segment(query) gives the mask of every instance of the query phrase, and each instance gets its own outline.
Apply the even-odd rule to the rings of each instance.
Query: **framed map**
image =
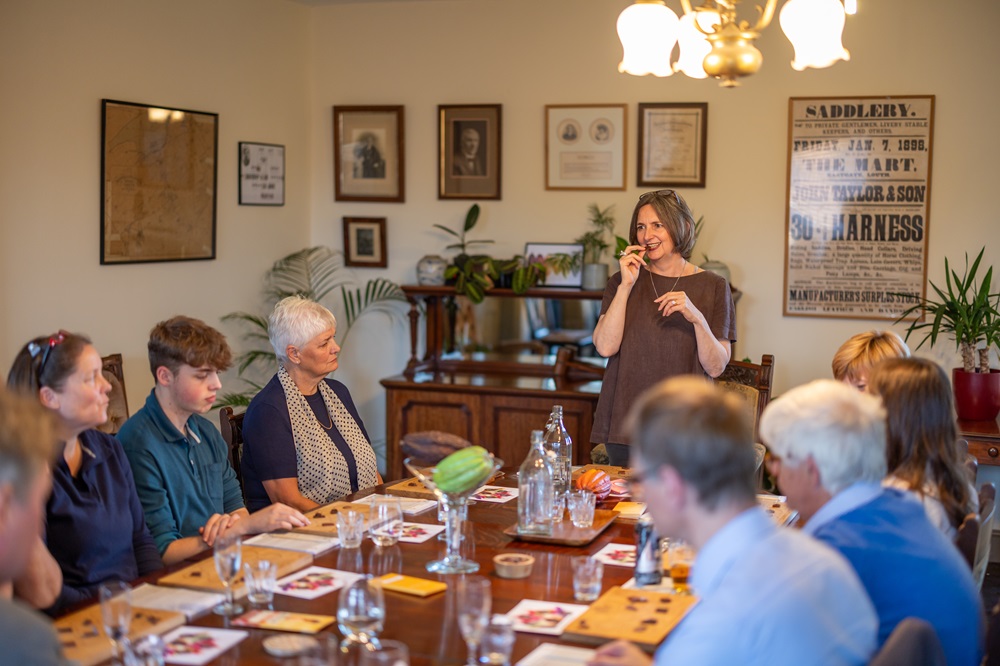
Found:
[[[101,264],[134,263],[210,259],[215,257],[218,114],[103,99],[102,103],[101,234]]]

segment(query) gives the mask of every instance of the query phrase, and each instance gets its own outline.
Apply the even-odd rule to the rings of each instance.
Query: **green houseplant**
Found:
[[[454,258],[452,264],[445,269],[445,278],[454,285],[456,294],[468,297],[472,303],[482,303],[486,291],[492,288],[499,275],[496,263],[488,254],[469,254],[470,247],[477,245],[493,244],[494,240],[470,240],[466,238],[467,233],[474,229],[479,219],[480,209],[479,204],[473,204],[467,212],[461,232],[439,224],[432,225],[450,235],[457,240],[445,247],[449,250],[458,250],[459,252]]]
[[[906,330],[906,341],[916,332],[925,333],[916,348],[928,342],[933,346],[942,333],[951,335],[962,357],[963,367],[953,369],[953,385],[959,417],[972,420],[987,420],[995,418],[1000,409],[1000,371],[989,369],[989,356],[991,348],[1000,344],[1000,292],[991,292],[993,267],[988,267],[980,282],[979,271],[986,247],[980,250],[970,267],[968,253],[965,257],[965,269],[961,275],[951,268],[949,261],[945,259],[946,282],[943,289],[931,282],[930,286],[937,298],[926,298],[898,293],[894,295],[915,303],[902,312],[896,323],[915,316]]]
[[[341,345],[345,342],[353,324],[363,315],[373,312],[383,312],[393,321],[402,321],[404,315],[399,303],[406,303],[405,295],[397,284],[384,278],[373,278],[361,286],[355,284],[353,273],[344,266],[343,253],[323,246],[317,246],[298,251],[276,261],[265,275],[265,300],[268,314],[278,300],[297,294],[324,304],[338,317],[337,338]],[[253,377],[268,376],[276,370],[276,358],[269,341],[267,315],[239,312],[223,315],[222,320],[238,322],[246,329],[243,337],[252,347],[236,357],[237,374],[248,387],[242,391],[224,394],[217,406],[246,406],[263,385]],[[335,297],[339,293],[339,304]]]
[[[608,206],[602,210],[595,202],[588,206],[589,219],[592,229],[577,238],[574,242],[583,244],[582,271],[582,289],[587,290],[600,290],[604,288],[608,279],[608,265],[602,262],[603,255],[609,248],[614,237],[613,230],[616,222],[612,213],[614,206]]]

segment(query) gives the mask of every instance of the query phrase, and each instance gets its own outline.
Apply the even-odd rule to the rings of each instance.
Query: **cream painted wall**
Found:
[[[709,102],[708,188],[682,191],[708,225],[699,250],[728,262],[744,295],[739,308],[739,356],[777,355],[776,392],[828,373],[828,360],[843,338],[884,322],[786,318],[781,313],[788,96],[936,94],[937,112],[929,249],[930,279],[941,280],[943,260],[987,243],[988,261],[1000,264],[1000,237],[992,203],[1000,136],[993,128],[1000,92],[983,74],[955,74],[950,67],[996,62],[1000,49],[987,28],[1000,17],[1000,9],[986,0],[971,0],[972,25],[931,0],[861,0],[861,13],[849,22],[845,39],[854,59],[827,70],[795,73],[787,66],[792,50],[775,25],[761,39],[765,68],[737,91],[679,77],[666,80],[622,76],[614,69],[621,55],[613,23],[628,0],[435,0],[344,4],[312,8],[287,0],[178,0],[160,4],[135,0],[1,0],[0,10],[0,268],[0,366],[4,371],[27,338],[61,327],[91,333],[102,352],[123,351],[132,406],[137,408],[151,383],[145,368],[145,338],[153,322],[181,311],[217,324],[225,311],[258,308],[260,275],[276,258],[312,243],[341,248],[341,216],[387,216],[390,268],[356,270],[359,281],[378,276],[413,283],[418,257],[441,250],[448,240],[430,224],[458,225],[471,202],[436,200],[437,104],[503,103],[503,200],[485,202],[476,237],[496,239],[496,256],[521,252],[525,241],[567,241],[584,231],[587,203],[615,204],[621,232],[639,190],[634,185],[634,127],[630,127],[627,192],[546,192],[543,171],[543,106],[552,103],[628,103],[632,125],[637,102],[704,101]],[[102,97],[212,111],[220,114],[217,261],[102,267],[98,265],[100,101]],[[407,202],[403,204],[333,202],[332,111],[333,104],[402,104],[406,105]],[[350,385],[373,439],[384,438],[384,396],[377,379],[400,371],[408,353],[404,328],[376,316],[359,322],[348,338],[339,377]],[[243,140],[283,143],[287,151],[287,204],[280,209],[236,205],[236,143]],[[237,329],[222,327],[238,347]]]
[[[994,201],[1000,133],[994,131],[1000,92],[985,74],[956,72],[955,67],[978,67],[1000,59],[1000,46],[988,29],[1000,16],[996,3],[976,0],[960,14],[937,0],[861,0],[860,14],[848,20],[845,41],[853,59],[829,69],[795,73],[788,65],[793,53],[776,22],[761,39],[765,68],[735,91],[678,76],[663,80],[622,75],[615,70],[621,55],[614,22],[629,0],[442,0],[423,2],[350,3],[314,9],[312,18],[314,61],[312,135],[318,148],[313,154],[313,241],[339,246],[342,215],[387,216],[390,266],[385,275],[402,282],[415,282],[415,264],[424,253],[441,252],[448,239],[430,226],[437,222],[457,227],[471,202],[436,200],[437,104],[503,103],[503,199],[482,202],[483,215],[474,237],[496,239],[495,257],[521,252],[525,241],[570,241],[585,229],[587,203],[616,204],[619,233],[624,233],[637,194],[634,171],[636,105],[640,102],[709,102],[708,187],[681,191],[708,225],[698,251],[731,264],[734,283],[744,291],[738,312],[739,357],[776,354],[775,391],[830,374],[829,359],[843,340],[858,331],[887,326],[885,321],[784,317],[782,313],[788,97],[936,94],[936,105],[928,278],[942,281],[944,256],[956,259],[986,243],[988,261],[1000,264],[1000,231]],[[549,192],[544,189],[543,105],[557,103],[623,103],[629,103],[628,188],[626,192]],[[332,199],[331,106],[337,104],[406,104],[406,204],[338,203]],[[951,358],[951,350],[941,344],[935,355]],[[402,368],[398,348],[390,368]]]
[[[274,259],[308,244],[311,206],[310,161],[308,7],[280,0],[175,0],[166,4],[131,0],[4,0],[0,8],[0,164],[0,366],[5,374],[18,350],[29,338],[62,328],[89,333],[101,353],[122,352],[125,358],[126,386],[132,410],[139,409],[152,384],[144,349],[150,327],[156,322],[181,312],[219,326],[222,313],[258,308],[260,276]],[[179,107],[219,113],[217,231],[216,261],[99,266],[101,98]],[[254,141],[285,144],[288,181],[284,208],[237,206],[237,142]]]

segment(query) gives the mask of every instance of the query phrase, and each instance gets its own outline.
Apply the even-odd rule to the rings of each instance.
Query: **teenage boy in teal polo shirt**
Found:
[[[221,385],[219,373],[231,366],[232,354],[223,334],[199,320],[181,316],[158,323],[151,331],[148,346],[150,365],[156,383],[143,407],[123,425],[118,435],[130,463],[147,523],[165,564],[172,564],[212,547],[216,538],[223,533],[252,534],[307,525],[308,521],[302,513],[283,504],[274,504],[253,514],[246,510],[235,473],[228,461],[227,445],[216,428],[203,415],[211,409]]]

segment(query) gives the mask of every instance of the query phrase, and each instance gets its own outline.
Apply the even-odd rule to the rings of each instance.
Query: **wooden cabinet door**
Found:
[[[553,404],[551,397],[488,395],[483,397],[482,430],[484,445],[504,461],[507,466],[517,467],[526,456],[530,446],[531,430],[543,430],[554,404],[562,404],[564,423],[573,441],[574,447],[574,464],[585,464],[590,462],[590,437],[596,400],[570,400],[562,399]]]
[[[448,432],[465,438],[474,444],[479,444],[482,438],[477,416],[480,410],[480,396],[457,392],[420,390],[401,390],[388,387],[386,392],[387,412],[387,480],[404,477],[399,445],[401,439],[406,433],[434,430]]]

